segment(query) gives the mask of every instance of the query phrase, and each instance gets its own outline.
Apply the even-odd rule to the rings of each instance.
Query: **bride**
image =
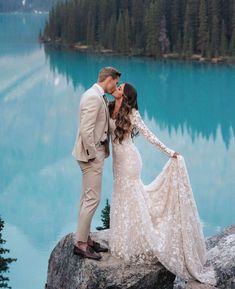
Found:
[[[182,155],[166,147],[146,126],[138,110],[136,89],[130,83],[122,83],[113,94],[115,101],[109,103],[110,120],[113,160],[113,188],[110,213],[110,225],[109,246],[111,255],[129,261],[144,263],[160,262],[171,272],[187,281],[191,279],[214,285],[215,277],[213,269],[203,268],[206,260],[206,251],[205,242],[199,217],[184,159]],[[164,153],[170,157],[160,173],[150,184],[144,185],[141,179],[142,160],[139,152],[132,139],[140,132],[145,138]]]

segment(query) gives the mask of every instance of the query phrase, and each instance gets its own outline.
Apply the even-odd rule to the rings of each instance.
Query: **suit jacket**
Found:
[[[105,157],[108,157],[110,153],[109,148],[109,113],[107,105],[104,99],[102,94],[99,90],[96,85],[94,85],[83,93],[80,103],[79,116],[80,114],[80,126],[78,129],[75,142],[72,153],[73,156],[78,160],[86,162],[95,157],[96,157],[97,148],[100,144],[100,141],[108,140],[105,143]]]

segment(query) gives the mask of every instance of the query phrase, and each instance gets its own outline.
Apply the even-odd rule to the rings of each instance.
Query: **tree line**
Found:
[[[9,279],[9,277],[6,277],[5,274],[9,272],[9,265],[13,262],[17,261],[17,259],[16,258],[6,257],[4,255],[9,253],[11,251],[8,249],[4,248],[4,244],[6,243],[6,239],[5,241],[2,236],[2,232],[4,227],[4,220],[3,220],[0,215],[0,288],[10,288],[12,287],[8,285]]]
[[[195,54],[210,58],[221,56],[235,56],[235,0],[98,0],[68,0],[64,2],[59,2],[50,10],[49,17],[44,29],[43,38],[53,42],[59,42],[62,44],[72,44],[77,43],[88,46],[92,49],[107,49],[126,54],[137,55],[160,56],[167,53],[174,53],[185,57],[189,57]]]

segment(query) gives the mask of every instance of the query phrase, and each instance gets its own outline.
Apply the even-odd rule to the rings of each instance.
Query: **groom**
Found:
[[[104,159],[109,156],[109,113],[105,93],[109,93],[111,94],[116,90],[121,74],[118,70],[112,67],[104,67],[99,72],[98,79],[96,83],[91,86],[88,90],[83,93],[80,103],[80,130],[78,130],[75,143],[72,154],[78,162],[82,173],[82,179],[83,183],[80,201],[78,216],[77,230],[75,235],[74,254],[87,258],[98,260],[102,257],[99,252],[107,252],[109,248],[104,248],[97,242],[93,241],[89,235],[92,218],[100,202],[101,194],[102,175]]]

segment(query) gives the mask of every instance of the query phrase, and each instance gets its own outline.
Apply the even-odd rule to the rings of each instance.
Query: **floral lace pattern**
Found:
[[[130,134],[121,144],[113,142],[114,138],[115,120],[110,119],[113,159],[113,188],[110,213],[110,223],[109,246],[112,255],[125,261],[131,261],[141,263],[155,263],[159,261],[170,271],[176,275],[186,280],[195,279],[203,283],[216,284],[214,268],[204,268],[206,257],[206,248],[203,233],[186,166],[183,156],[169,159],[158,176],[149,185],[144,185],[141,179],[142,160],[139,152],[137,148],[134,144]],[[131,116],[131,121],[147,139],[163,152],[170,156],[174,151],[169,149],[147,128],[138,111],[134,110]]]
[[[144,136],[149,142],[153,144],[159,149],[166,154],[171,157],[174,153],[175,151],[170,149],[155,136],[148,128],[141,117],[139,111],[134,109],[132,111],[131,117],[131,121],[134,127],[135,126]]]

